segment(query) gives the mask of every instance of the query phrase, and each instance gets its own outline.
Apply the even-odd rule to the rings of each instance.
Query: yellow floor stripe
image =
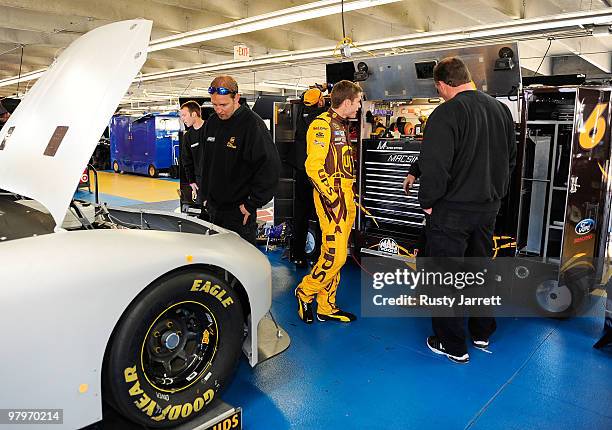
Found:
[[[101,193],[109,194],[125,198],[147,202],[155,202],[171,200],[178,200],[178,195],[179,183],[170,181],[128,174],[118,174],[106,172],[98,172],[98,178],[100,186],[99,191]],[[92,179],[92,191],[94,181]]]

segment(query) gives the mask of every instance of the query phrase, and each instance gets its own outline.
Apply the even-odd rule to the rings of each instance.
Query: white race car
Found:
[[[260,340],[271,303],[271,269],[265,255],[233,233],[181,214],[116,209],[72,202],[72,196],[87,162],[112,114],[145,60],[152,22],[134,19],[97,28],[72,43],[35,84],[0,133],[0,188],[11,192],[0,198],[0,319],[3,330],[0,339],[0,409],[63,409],[63,428],[77,429],[102,420],[102,399],[131,421],[150,427],[170,427],[203,413],[230,379],[243,350],[252,366],[285,348],[288,340],[272,342],[263,354]]]

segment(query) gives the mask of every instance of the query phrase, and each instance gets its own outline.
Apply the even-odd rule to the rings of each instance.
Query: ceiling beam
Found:
[[[2,69],[4,69],[9,65],[14,65],[18,67],[20,63],[26,64],[28,68],[40,69],[46,67],[50,64],[49,61],[49,57],[43,56],[28,55],[27,48],[24,48],[24,53],[23,58],[21,54],[21,49],[16,50],[8,54],[0,55],[0,64],[2,64]]]
[[[539,41],[519,42],[519,50],[520,66],[532,72],[529,76],[535,75],[537,69],[539,75],[551,75],[553,71],[553,63],[552,58],[549,54],[544,58],[549,42],[545,40],[537,40]]]
[[[164,5],[146,0],[137,0],[123,1],[111,0],[85,1],[61,0],[44,1],[34,0],[0,0],[0,5],[12,8],[19,9],[50,15],[61,16],[66,15],[75,19],[89,17],[106,22],[113,22],[127,19],[142,18],[153,20],[156,27],[176,32],[188,31],[197,28],[224,23],[231,20],[211,11],[205,14],[197,13],[176,7]]]
[[[65,33],[59,33],[55,34],[47,33],[35,32],[23,30],[0,28],[0,43],[8,43],[22,45],[35,45],[53,47],[57,49],[66,47],[79,36]]]
[[[103,23],[101,19],[89,20],[81,16],[77,19],[42,13],[17,8],[5,7],[8,13],[0,15],[0,43],[5,42],[15,44],[49,48],[49,57],[47,65],[66,47],[85,32]],[[286,50],[292,48],[288,44],[288,40],[295,39],[293,49],[304,49],[330,42],[320,37],[302,37],[300,28],[294,26],[291,30],[264,31],[248,37],[249,43],[254,53],[261,54],[266,54],[272,50]],[[186,63],[190,61],[194,64],[210,61],[220,61],[233,56],[233,45],[242,42],[225,39],[212,44],[198,45],[198,47],[173,49],[159,58],[155,52],[150,58],[157,58],[161,60],[172,61],[171,57],[176,57],[174,68],[181,62]],[[317,35],[316,29],[309,29],[309,35]],[[71,28],[66,31],[57,31],[67,26]],[[168,65],[159,70],[168,70]],[[19,24],[27,21],[27,25]],[[27,19],[30,14],[32,19]],[[57,7],[51,10],[57,11]],[[27,1],[23,4],[27,6]]]
[[[567,51],[579,57],[598,68],[605,73],[611,73],[612,69],[612,63],[610,50],[596,37],[592,37],[587,40],[574,40],[568,39],[556,41],[552,43],[557,43],[564,47]],[[565,11],[571,12],[573,10],[568,10],[573,6],[576,10],[580,10],[580,5],[575,2],[570,2],[559,0],[540,0],[537,2],[530,2],[528,10],[530,14],[541,16],[550,15],[552,9],[553,13],[561,13]],[[595,9],[603,9],[603,6],[595,4]]]
[[[483,0],[433,0],[433,2],[453,12],[452,19],[456,19],[457,15],[461,16],[467,22],[479,24],[488,24],[494,22],[499,22],[508,21],[512,19],[509,15],[493,7],[490,3]],[[459,28],[461,25],[457,25]]]
[[[333,15],[338,15],[343,11],[347,12],[397,2],[402,0],[321,0],[275,11],[265,14],[261,14],[215,26],[211,26],[192,31],[179,34],[158,40],[152,40],[148,51],[152,51],[177,46],[190,44],[248,33],[257,32],[262,30],[280,27],[284,25],[306,21],[310,21],[317,18]]]
[[[491,7],[502,13],[512,19],[519,19],[523,18],[521,14],[523,5],[523,0],[489,0]]]
[[[608,48],[600,41],[598,37],[589,37],[591,38],[572,39],[568,39],[560,41],[571,53],[581,58],[592,65],[596,67],[605,73],[612,73],[612,54]]]
[[[554,41],[554,43],[564,47],[568,52],[578,56],[597,67],[606,73],[611,73],[611,57],[606,46],[605,46],[596,38],[591,37],[586,40],[575,40],[567,39]],[[509,16],[495,9],[486,9],[484,0],[433,0],[469,20],[473,20],[479,23],[501,22],[512,20]],[[565,10],[570,4],[561,4],[559,0],[539,0],[536,2],[528,2],[529,7],[528,12],[531,16],[547,16],[551,14],[551,9],[556,13],[569,12],[579,10],[578,5],[573,1],[574,10]],[[546,59],[546,70],[552,70],[552,64]]]
[[[372,32],[377,31],[380,37],[386,37],[384,33],[391,32],[397,32],[403,34],[414,32],[425,31],[423,16],[421,9],[422,4],[426,1],[429,3],[429,0],[411,0],[413,1],[395,3],[379,7],[355,11],[346,15],[346,22],[348,26],[355,27],[358,32],[366,30]],[[366,38],[371,38],[376,36],[370,36]]]
[[[24,35],[21,39],[14,37],[4,40],[24,44],[52,44],[61,47],[67,46],[70,42],[91,29],[117,20],[130,19],[141,16],[154,20],[152,39],[158,39],[169,35],[230,22],[225,16],[208,12],[203,13],[162,5],[148,9],[151,16],[147,16],[147,9],[143,6],[149,1],[135,0],[121,2],[105,0],[102,5],[96,3],[84,9],[81,4],[69,8],[74,2],[63,0],[46,1],[42,6],[35,9],[41,3],[28,0],[16,2],[9,0],[0,0],[0,5],[4,5],[5,13],[0,14],[0,26],[12,30],[44,33],[45,36]],[[248,42],[254,51],[263,54],[268,53],[270,49],[284,50],[291,49],[304,49],[322,44],[328,39],[335,40],[335,34],[329,27],[319,24],[296,23],[281,29],[252,33],[242,38],[234,36],[227,41],[232,44]],[[64,37],[59,40],[55,37],[57,30],[63,30]],[[290,40],[294,41],[290,47]],[[199,47],[201,43],[193,46]]]

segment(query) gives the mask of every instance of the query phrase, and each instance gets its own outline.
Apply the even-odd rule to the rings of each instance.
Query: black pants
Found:
[[[493,237],[497,212],[480,212],[460,210],[450,210],[441,208],[434,210],[428,221],[426,232],[427,241],[426,246],[426,257],[492,257]],[[456,355],[464,355],[467,351],[465,330],[464,332],[465,316],[458,309],[454,317],[432,317],[432,324],[434,333],[441,341],[449,353]],[[484,340],[489,338],[496,328],[496,323],[494,317],[468,317],[468,329],[473,339]]]
[[[305,249],[309,223],[309,219],[316,219],[313,197],[313,187],[305,171],[296,169],[295,181],[294,212],[294,233],[291,246],[291,260],[305,260]]]
[[[257,231],[256,214],[251,214],[248,219],[246,224],[243,225],[244,216],[238,207],[230,209],[217,209],[209,204],[207,208],[210,217],[210,221],[214,224],[237,233],[245,240],[256,246],[256,235]]]

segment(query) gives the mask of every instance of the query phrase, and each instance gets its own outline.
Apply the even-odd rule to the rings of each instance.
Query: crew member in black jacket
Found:
[[[420,175],[419,202],[424,211],[430,215],[427,233],[426,257],[492,257],[495,222],[501,201],[508,191],[510,178],[516,160],[516,145],[513,120],[509,108],[495,99],[475,89],[469,70],[459,58],[451,57],[443,60],[434,67],[434,82],[439,94],[446,102],[436,108],[430,116],[424,135],[419,161]],[[434,335],[427,339],[428,346],[435,353],[445,355],[453,361],[466,364],[469,360],[464,329],[465,322],[461,313],[455,313],[455,317],[432,317]],[[473,346],[484,350],[489,344],[489,339],[496,327],[495,319],[491,317],[472,318],[468,322]]]
[[[207,207],[212,223],[236,232],[242,237],[254,245],[256,244],[256,228],[257,208],[262,207],[272,199],[279,181],[280,165],[279,154],[272,140],[271,135],[262,119],[247,106],[239,104],[240,96],[236,82],[231,76],[219,76],[213,80],[208,90],[215,112],[207,121],[204,127],[204,134],[206,141],[202,166],[202,182],[200,186],[205,206]]]
[[[206,140],[204,136],[204,120],[202,119],[201,106],[196,102],[191,100],[182,104],[180,110],[180,117],[185,125],[186,130],[183,136],[183,142],[181,150],[181,162],[188,182],[192,190],[192,198],[198,205],[202,204],[201,194],[199,192],[199,183],[201,183],[201,162],[204,145]]]

